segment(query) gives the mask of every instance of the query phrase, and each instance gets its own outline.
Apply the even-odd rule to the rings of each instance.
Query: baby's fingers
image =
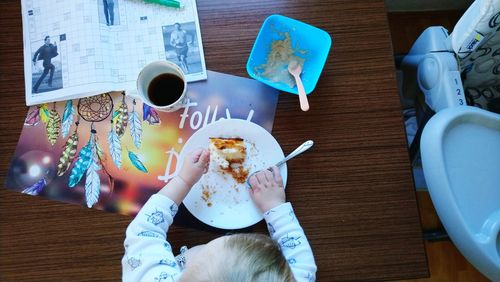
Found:
[[[272,169],[275,182],[282,186],[283,185],[283,181],[281,175],[280,170],[277,166],[273,166]]]
[[[199,162],[204,165],[208,164],[210,158],[210,154],[208,150],[204,149],[203,150],[199,159]]]
[[[259,182],[256,176],[254,175],[252,175],[249,180],[249,183],[252,189],[257,188],[257,187],[259,184]]]
[[[264,171],[260,171],[258,172],[254,175],[257,179],[259,183],[264,185],[268,182],[266,178],[265,172]]]
[[[266,170],[263,171],[267,182],[272,183],[274,178],[273,177],[273,173],[270,171],[266,169]]]
[[[190,153],[190,159],[192,163],[197,163],[200,159],[201,156],[203,152],[203,147],[202,149],[201,147],[196,149]]]

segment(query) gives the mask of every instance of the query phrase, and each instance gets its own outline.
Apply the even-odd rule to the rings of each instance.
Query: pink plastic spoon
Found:
[[[303,112],[304,111],[308,111],[309,109],[309,105],[308,101],[300,75],[302,71],[302,67],[297,61],[293,60],[289,62],[288,69],[288,70],[290,74],[294,76],[297,85],[299,96],[300,106]]]

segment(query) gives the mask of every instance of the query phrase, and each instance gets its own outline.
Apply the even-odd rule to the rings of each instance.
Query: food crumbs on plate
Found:
[[[210,191],[210,187],[208,186],[203,185],[202,188],[202,199],[206,202],[208,207],[210,207],[212,206],[211,197],[215,192],[216,191]]]
[[[273,82],[280,82],[285,84],[291,88],[295,86],[295,80],[292,75],[288,71],[288,65],[292,60],[296,61],[301,67],[304,65],[305,59],[294,54],[305,54],[306,51],[297,49],[297,46],[293,48],[289,32],[283,32],[273,31],[278,33],[279,36],[285,38],[278,40],[274,40],[271,42],[270,51],[267,57],[266,63],[259,66],[255,67],[255,72],[259,75]]]
[[[240,200],[235,197],[233,197],[233,199],[235,203],[235,204],[239,204],[240,202]]]
[[[223,170],[224,171],[231,174],[232,176],[236,181],[236,182],[241,184],[245,182],[248,176],[249,172],[249,170],[244,168],[241,164],[239,165],[234,165],[228,168]]]
[[[238,186],[240,185],[234,184],[231,186],[238,194],[240,190]]]

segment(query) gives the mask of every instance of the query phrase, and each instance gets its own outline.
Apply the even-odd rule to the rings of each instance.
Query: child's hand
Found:
[[[191,188],[201,177],[208,170],[209,158],[210,155],[208,149],[198,148],[192,152],[187,155],[184,161],[183,165],[179,174],[179,177]]]
[[[250,177],[249,182],[251,186],[250,192],[250,196],[257,206],[263,213],[284,203],[285,203],[285,193],[283,185],[283,181],[278,167],[272,167],[273,173],[268,170],[264,170],[257,173]]]
[[[181,169],[178,175],[170,181],[169,181],[167,185],[161,189],[158,193],[168,197],[178,205],[182,202],[192,187],[201,177],[208,170],[209,156],[208,150],[202,148],[198,148],[186,156]]]

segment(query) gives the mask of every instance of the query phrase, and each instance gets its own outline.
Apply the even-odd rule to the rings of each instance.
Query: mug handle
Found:
[[[179,105],[178,108],[184,108],[188,106],[188,105],[191,101],[191,100],[187,95],[187,93],[183,98],[183,99]]]

